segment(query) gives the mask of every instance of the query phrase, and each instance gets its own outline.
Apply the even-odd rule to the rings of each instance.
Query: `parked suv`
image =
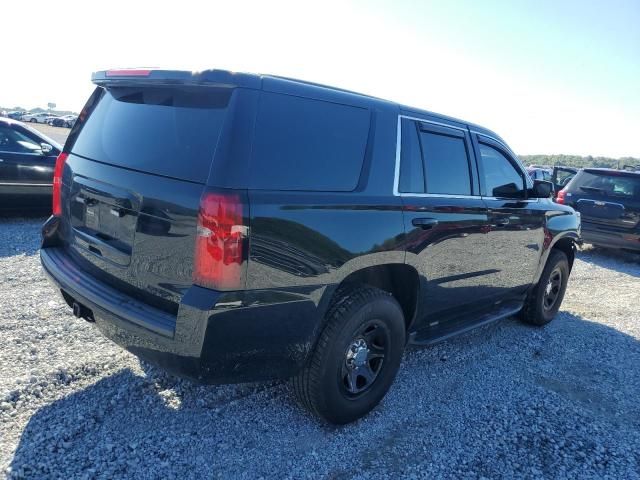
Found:
[[[599,168],[588,168],[579,171],[566,187],[559,192],[556,202],[571,206],[581,213],[583,221],[583,237],[585,242],[606,247],[624,249],[639,252],[640,248],[640,172]]]
[[[126,70],[94,73],[97,86],[73,128],[55,169],[53,215],[44,225],[41,258],[45,270],[76,316],[92,321],[107,336],[135,354],[174,373],[210,383],[240,382],[289,377],[302,404],[331,423],[347,423],[364,415],[381,400],[394,380],[406,344],[426,345],[514,313],[536,326],[552,320],[563,298],[579,234],[579,218],[572,208],[550,202],[551,183],[534,182],[504,141],[489,130],[459,120],[338,89],[277,77],[230,73],[217,70],[195,73],[171,71]]]

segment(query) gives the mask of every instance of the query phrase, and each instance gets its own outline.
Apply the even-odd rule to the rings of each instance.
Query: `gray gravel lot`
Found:
[[[49,137],[57,142],[61,145],[64,145],[69,134],[70,130],[69,128],[59,127],[55,127],[50,125],[37,123],[29,123],[30,126],[38,130]]]
[[[90,324],[74,319],[42,275],[37,254],[40,219],[0,219],[0,302],[3,314],[0,324],[0,473],[9,478],[294,478],[317,477],[342,478],[640,478],[640,258],[591,249],[579,253],[562,310],[553,323],[539,330],[509,319],[427,349],[408,351],[394,386],[380,406],[365,419],[339,429],[320,424],[292,401],[287,383],[250,384],[231,386],[200,386],[171,377],[142,363],[98,335]]]

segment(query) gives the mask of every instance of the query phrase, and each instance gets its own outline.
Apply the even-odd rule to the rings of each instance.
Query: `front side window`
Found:
[[[4,152],[19,153],[41,153],[41,146],[36,143],[25,135],[9,127],[0,127],[0,151]]]
[[[522,175],[509,160],[509,159],[498,150],[490,146],[484,144],[480,144],[480,151],[483,170],[484,192],[488,196],[507,198],[524,198],[524,179]]]

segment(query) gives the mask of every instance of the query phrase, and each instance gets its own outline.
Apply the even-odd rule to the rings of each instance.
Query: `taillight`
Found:
[[[201,199],[197,229],[194,258],[193,280],[195,284],[209,288],[221,290],[230,290],[240,288],[242,284],[248,227],[244,224],[245,204],[242,194],[236,193],[222,193],[217,191],[204,193]]]
[[[562,189],[558,192],[555,202],[561,204],[565,204],[566,191],[565,189]]]
[[[62,183],[62,177],[64,168],[68,155],[67,153],[60,153],[56,159],[54,171],[52,193],[52,214],[59,217],[62,213],[61,197]]]

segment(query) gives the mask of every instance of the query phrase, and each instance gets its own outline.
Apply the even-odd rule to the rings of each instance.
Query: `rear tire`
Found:
[[[297,400],[312,413],[330,423],[341,424],[352,422],[365,415],[377,405],[387,392],[394,380],[399,368],[405,344],[405,326],[403,312],[397,301],[388,293],[371,286],[339,291],[327,314],[327,322],[308,364],[298,376],[291,380]]]
[[[32,123],[38,123],[37,119],[33,118],[29,121]]]
[[[547,324],[555,317],[561,305],[565,293],[570,271],[567,257],[562,251],[556,250],[552,250],[546,264],[537,286],[529,293],[523,309],[520,316],[523,321],[530,324],[540,326]]]

